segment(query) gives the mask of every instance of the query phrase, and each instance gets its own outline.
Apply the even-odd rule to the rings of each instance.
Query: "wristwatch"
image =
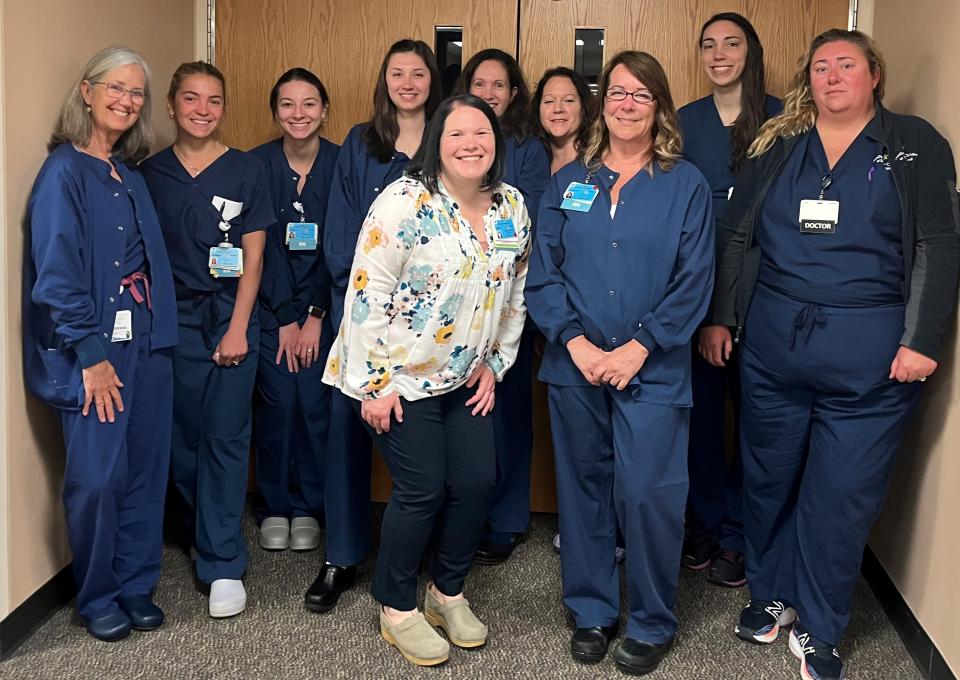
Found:
[[[326,315],[326,311],[318,306],[310,305],[307,310],[309,315],[322,321]]]

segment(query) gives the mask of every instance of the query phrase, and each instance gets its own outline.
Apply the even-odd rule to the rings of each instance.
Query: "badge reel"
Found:
[[[570,210],[578,212],[589,212],[599,192],[598,186],[589,183],[571,182],[563,194],[563,198],[560,208],[566,210]]]
[[[300,222],[287,222],[285,234],[285,243],[290,251],[308,251],[317,249],[318,225],[315,223],[305,221],[305,214],[303,205],[299,200],[292,203],[294,208],[300,215]]]
[[[820,192],[818,200],[801,200],[798,220],[802,234],[825,234],[830,235],[835,234],[839,216],[839,201],[833,200],[824,200],[824,194],[826,190],[832,183],[832,176],[828,174],[822,179]]]
[[[224,233],[224,241],[218,245],[210,248],[208,265],[210,270],[210,274],[215,278],[237,278],[243,274],[243,256],[242,249],[233,246],[230,242],[229,232],[231,227],[230,223],[222,218],[217,226]]]

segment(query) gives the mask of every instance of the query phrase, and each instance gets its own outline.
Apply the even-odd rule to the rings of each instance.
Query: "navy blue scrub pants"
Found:
[[[735,353],[728,362],[728,366],[721,368],[710,365],[694,347],[692,361],[692,386],[694,403],[690,416],[688,517],[718,543],[720,547],[742,553],[744,549],[742,522],[742,469],[738,451],[728,465],[725,447],[726,435],[725,425],[726,399],[731,372],[738,371]],[[739,389],[733,399],[739,400]]]
[[[881,508],[896,453],[920,390],[920,383],[904,384],[887,378],[904,328],[904,305],[850,308],[801,303],[758,285],[746,324],[741,362],[742,378],[741,446],[744,470],[744,518],[748,580],[753,599],[784,599],[793,604],[810,634],[835,646],[849,621],[852,597],[869,531]]]
[[[251,403],[258,361],[259,325],[257,310],[252,313],[247,332],[248,354],[238,366],[219,367],[212,359],[214,349],[229,325],[234,303],[233,296],[220,293],[201,297],[197,300],[178,300],[179,342],[174,355],[174,420],[171,465],[172,479],[190,514],[196,552],[196,572],[200,581],[209,584],[218,579],[240,579],[246,570],[248,555],[241,527],[247,487],[251,424]]]
[[[537,331],[528,327],[523,333],[515,362],[496,387],[496,407],[492,413],[496,447],[496,482],[492,504],[488,520],[488,539],[495,543],[507,544],[512,535],[526,532],[530,514],[530,489],[533,442],[533,342]]]
[[[629,616],[626,629],[627,637],[659,645],[673,638],[678,626],[675,608],[684,528],[684,514],[687,492],[687,458],[689,409],[639,402],[628,389],[622,392],[608,387],[549,386],[548,394],[556,465],[561,550],[560,555],[564,601],[579,627],[608,626],[619,622],[620,582],[615,557],[618,524],[625,542]]]
[[[417,580],[420,563],[429,540],[433,535],[435,552],[431,570],[432,580],[441,593],[451,596],[461,593],[484,526],[495,481],[494,435],[491,416],[473,416],[465,403],[475,392],[463,387],[444,394],[413,401],[402,400],[403,423],[392,422],[389,432],[377,435],[367,426],[385,460],[393,480],[393,489],[383,517],[380,543],[372,589],[373,597],[382,604],[400,610],[408,611],[416,608]],[[353,402],[358,413],[360,402]]]
[[[145,305],[136,305],[126,289],[121,295],[119,309],[133,309],[133,340],[108,344],[107,357],[124,386],[119,389],[125,410],[115,413],[115,423],[99,423],[94,404],[86,417],[78,410],[59,410],[67,455],[63,495],[74,573],[78,587],[76,608],[79,615],[89,620],[107,615],[117,610],[116,598],[151,594],[161,572],[163,510],[170,451],[170,432],[173,402],[172,349],[150,350],[151,314]]]
[[[289,372],[285,355],[279,365],[275,362],[279,344],[278,328],[261,331],[257,385],[260,399],[256,409],[256,484],[263,498],[263,506],[257,509],[260,522],[267,517],[314,517],[319,519],[324,515],[322,465],[329,432],[331,388],[322,382],[325,359],[332,343],[332,331],[327,321],[322,324],[320,351],[310,368],[301,367],[297,373]]]
[[[326,547],[325,561],[341,567],[349,567],[362,561],[370,552],[372,540],[371,469],[373,450],[371,438],[358,414],[355,400],[334,389],[331,394],[329,434],[321,466],[324,483],[324,509],[326,525],[325,537]],[[339,332],[342,316],[345,290],[334,288],[331,292],[331,333]],[[322,355],[325,364],[329,357],[325,351]]]

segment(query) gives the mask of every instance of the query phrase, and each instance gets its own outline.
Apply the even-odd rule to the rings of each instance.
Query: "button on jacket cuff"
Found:
[[[86,336],[78,342],[74,344],[74,348],[77,353],[81,367],[85,369],[89,368],[107,359],[106,351],[98,335],[95,333]]]

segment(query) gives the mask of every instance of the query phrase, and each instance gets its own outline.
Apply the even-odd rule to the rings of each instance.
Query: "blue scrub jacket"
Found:
[[[580,161],[567,165],[555,174],[543,197],[525,291],[528,312],[549,340],[538,377],[551,385],[590,386],[566,351],[566,342],[580,335],[607,352],[635,338],[651,352],[641,371],[630,381],[630,389],[639,401],[682,407],[692,404],[690,381],[690,338],[707,311],[714,278],[714,235],[710,188],[700,171],[688,161],[678,160],[669,172],[653,163],[653,178],[645,171],[638,172],[620,191],[616,215],[611,219],[610,191],[620,175],[602,166],[593,174]],[[587,213],[560,208],[566,188],[574,181],[595,184],[600,191]]]
[[[84,395],[81,370],[106,359],[119,302],[120,279],[131,272],[122,271],[126,245],[124,223],[132,214],[138,222],[147,258],[152,307],[151,350],[167,348],[177,345],[177,315],[172,274],[157,216],[142,175],[136,168],[115,158],[111,160],[123,181],[122,185],[112,178],[110,164],[75,149],[73,145],[65,142],[50,152],[36,180],[28,204],[31,257],[24,260],[23,345],[25,379],[29,390],[54,407],[76,410],[82,406]]]

